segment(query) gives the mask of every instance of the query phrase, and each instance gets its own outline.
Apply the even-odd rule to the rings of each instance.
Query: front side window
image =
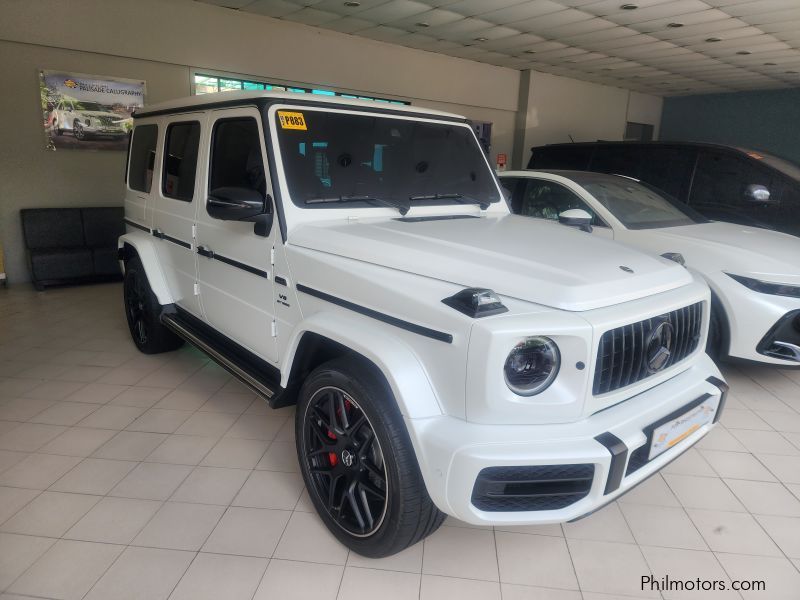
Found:
[[[129,187],[134,190],[149,193],[151,188],[158,134],[158,127],[153,124],[135,126],[130,151],[128,178]]]
[[[162,190],[165,197],[191,202],[194,194],[196,169],[200,137],[200,123],[196,122],[174,123],[167,127],[164,160]]]
[[[421,205],[463,204],[488,204],[502,200],[494,177],[470,128],[464,125],[395,118],[378,115],[361,115],[310,110],[277,110],[274,122],[292,203],[303,208],[336,208],[344,204],[357,207],[387,206],[407,207]]]
[[[249,188],[260,192],[262,196],[266,196],[266,180],[258,129],[258,122],[252,117],[222,119],[216,122],[212,134],[211,164],[209,182],[209,190],[213,195],[213,190],[225,187]]]
[[[560,214],[567,210],[574,209],[584,210],[592,216],[592,225],[605,226],[592,209],[576,194],[562,185],[551,181],[534,179],[528,179],[523,194],[517,196],[512,202],[512,212],[520,215],[553,220],[558,220]]]
[[[685,205],[654,188],[626,178],[585,173],[576,175],[571,178],[581,186],[616,217],[627,229],[644,229],[685,225],[705,222],[705,220]]]

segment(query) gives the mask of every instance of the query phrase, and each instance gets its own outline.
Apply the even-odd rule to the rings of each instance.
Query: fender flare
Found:
[[[287,385],[301,340],[305,334],[312,333],[335,342],[359,354],[374,364],[388,382],[402,415],[409,419],[425,418],[443,415],[437,395],[421,362],[412,349],[402,340],[390,335],[380,327],[365,327],[363,319],[337,312],[321,311],[300,322],[293,331],[282,360],[281,371],[283,388]]]
[[[160,265],[153,240],[141,233],[133,232],[120,236],[117,247],[121,250],[126,246],[132,247],[140,258],[150,286],[161,306],[173,304],[174,300],[169,290],[166,278]]]

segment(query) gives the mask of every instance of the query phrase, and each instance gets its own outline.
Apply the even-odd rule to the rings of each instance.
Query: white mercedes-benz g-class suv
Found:
[[[126,176],[126,233],[118,242],[125,269],[124,302],[133,341],[145,354],[173,350],[187,339],[276,407],[296,404],[296,443],[301,470],[313,503],[329,529],[353,551],[375,557],[396,553],[434,531],[448,514],[472,524],[538,524],[576,520],[615,499],[677,457],[712,429],[723,407],[728,386],[704,351],[709,313],[709,289],[680,264],[548,222],[511,215],[496,178],[465,118],[416,107],[293,94],[227,93],[185,99],[147,107],[135,115]]]

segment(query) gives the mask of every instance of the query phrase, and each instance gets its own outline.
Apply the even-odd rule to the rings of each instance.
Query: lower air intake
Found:
[[[473,489],[472,504],[478,509],[491,512],[511,512],[557,510],[573,504],[589,494],[594,476],[594,464],[567,464],[561,465],[519,466],[507,467],[490,467],[480,470]]]

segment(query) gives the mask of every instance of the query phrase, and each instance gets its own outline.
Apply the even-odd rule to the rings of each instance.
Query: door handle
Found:
[[[197,249],[197,253],[201,255],[202,256],[209,258],[213,258],[214,256],[214,252],[207,247],[203,246],[199,246]]]

